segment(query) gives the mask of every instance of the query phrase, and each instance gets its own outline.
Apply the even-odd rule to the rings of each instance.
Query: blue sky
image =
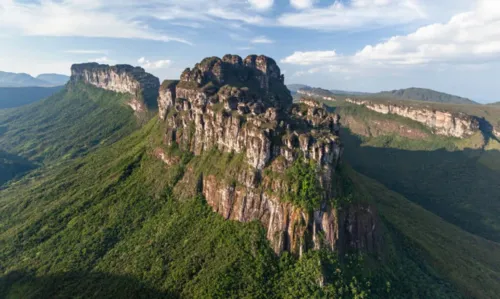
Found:
[[[123,63],[142,66],[162,79],[179,77],[181,71],[207,56],[221,56],[228,53],[244,55],[263,54],[273,57],[284,71],[287,83],[302,83],[325,88],[361,91],[381,91],[415,86],[430,88],[467,97],[483,102],[500,101],[498,84],[500,75],[500,0],[304,0],[150,0],[0,0],[0,70],[36,74],[49,72],[68,73],[71,63],[93,61],[110,64]]]

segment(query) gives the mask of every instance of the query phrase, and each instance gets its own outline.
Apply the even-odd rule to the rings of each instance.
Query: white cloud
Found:
[[[256,37],[250,40],[251,43],[258,44],[269,44],[274,43],[274,41],[264,36],[258,36],[260,37]]]
[[[461,63],[480,62],[486,60],[500,59],[500,1],[494,0],[480,0],[475,10],[455,15],[446,23],[437,23],[425,26],[408,35],[392,37],[385,42],[374,45],[368,45],[354,55],[354,59],[360,63],[382,63],[410,65],[437,62],[448,62]]]
[[[282,63],[286,63],[300,65],[322,64],[325,63],[333,62],[337,60],[337,53],[333,50],[329,51],[311,51],[307,52],[297,51],[291,55],[281,60]]]
[[[311,8],[317,0],[290,0],[290,5],[297,9],[304,9]]]
[[[68,50],[64,51],[65,53],[76,54],[107,54],[108,52],[108,50],[90,50],[80,49],[77,49],[73,50]]]
[[[273,6],[274,2],[274,0],[248,0],[251,6],[258,10],[265,10],[269,9]]]
[[[107,57],[108,56],[102,56],[104,57],[99,57],[94,59],[90,59],[87,61],[91,62],[95,62],[103,64],[114,64],[117,62],[114,60],[112,60]]]
[[[207,15],[227,20],[238,21],[240,21],[251,24],[264,24],[265,22],[264,18],[260,16],[256,15],[251,15],[244,13],[240,11],[234,11],[217,7],[218,8],[212,8],[207,11]]]
[[[445,64],[462,65],[483,65],[487,62],[500,61],[500,1],[494,0],[480,0],[474,10],[455,15],[447,23],[437,23],[421,27],[414,32],[407,35],[390,37],[387,41],[372,45],[367,45],[353,55],[340,55],[333,51],[325,51],[295,52],[291,55],[281,60],[281,62],[298,65],[325,65],[321,70],[338,72],[344,69],[388,69],[407,68],[426,64],[441,65]],[[358,3],[366,6],[368,2],[383,6],[382,0],[372,0]]]
[[[0,28],[13,30],[20,34],[30,36],[65,36],[142,39],[168,42],[175,41],[185,43],[190,43],[183,39],[168,35],[150,28],[136,19],[125,14],[121,14],[117,6],[112,6],[116,9],[106,9],[115,4],[112,0],[109,4],[103,0],[73,0],[61,1],[46,0],[34,3],[16,2],[9,0],[3,0],[0,9]]]
[[[166,68],[171,65],[171,60],[162,60],[152,61],[148,60],[144,57],[142,57],[138,59],[138,62],[143,68],[148,69],[161,69]]]
[[[367,27],[371,28],[375,27],[399,24],[409,23],[416,20],[425,18],[426,14],[421,6],[417,4],[415,0],[351,0],[351,2],[344,2],[336,1],[331,5],[327,7],[307,9],[299,12],[282,14],[278,19],[278,24],[289,27],[295,27],[331,31]],[[311,1],[297,0],[291,2],[296,2],[294,6],[300,8],[307,8]]]

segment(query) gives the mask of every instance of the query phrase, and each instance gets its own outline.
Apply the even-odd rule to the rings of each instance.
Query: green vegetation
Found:
[[[153,119],[148,125],[113,145],[103,147],[86,156],[56,167],[39,168],[0,193],[0,273],[0,298],[65,298],[69,297],[96,298],[140,297],[145,298],[294,298],[302,294],[343,294],[339,298],[365,297],[370,288],[366,278],[337,262],[333,252],[326,258],[320,253],[310,253],[300,260],[287,256],[277,257],[269,246],[264,229],[259,222],[243,223],[228,221],[216,213],[198,196],[179,201],[172,197],[172,189],[189,160],[194,158],[187,157],[174,166],[166,167],[164,163],[152,156],[153,149],[160,145],[161,126]],[[319,287],[320,281],[313,278],[324,276],[325,289]],[[235,155],[226,159],[229,164],[240,159]],[[171,153],[181,153],[173,147]],[[208,165],[201,160],[196,163]]]
[[[319,208],[323,195],[322,189],[318,179],[318,172],[315,165],[307,163],[301,160],[296,160],[291,167],[287,169],[285,174],[287,183],[291,187],[290,193],[285,195],[285,200],[291,201],[294,205],[299,206],[309,211]]]
[[[380,92],[375,94],[369,95],[371,97],[393,98],[405,100],[412,100],[428,102],[448,103],[453,104],[479,104],[467,98],[461,97],[440,92],[428,89],[420,88],[408,88],[404,89]]]
[[[0,136],[0,149],[33,160],[49,162],[61,158],[69,158],[80,156],[101,145],[110,144],[129,134],[139,126],[132,111],[125,103],[128,99],[127,95],[112,92],[82,84],[73,85],[44,100],[0,114],[0,127],[3,132]]]
[[[393,290],[400,285],[403,290],[411,285],[425,286],[425,288],[414,288],[404,291],[405,297],[426,298],[456,298],[460,297],[443,278],[453,283],[462,293],[465,298],[494,298],[500,291],[500,245],[469,233],[447,222],[421,207],[411,202],[399,194],[389,190],[374,180],[359,174],[351,170],[350,175],[359,191],[370,197],[377,205],[378,210],[387,228],[388,233],[384,237],[386,243],[384,264],[388,271],[382,271],[385,279],[390,279]],[[430,293],[437,291],[434,295]]]
[[[383,236],[381,252],[375,256],[357,252],[347,252],[341,256],[325,250],[307,252],[299,259],[286,253],[278,257],[269,246],[265,229],[258,221],[243,223],[226,220],[211,209],[194,187],[200,176],[212,175],[232,186],[248,166],[243,153],[223,153],[214,149],[197,157],[175,146],[165,147],[162,143],[164,125],[155,118],[139,129],[131,110],[125,104],[128,97],[83,85],[70,85],[67,89],[50,98],[26,107],[0,112],[0,147],[13,154],[1,153],[0,172],[2,164],[27,166],[32,164],[26,158],[42,162],[38,168],[7,184],[0,191],[0,298],[366,298],[494,298],[500,291],[500,245],[495,243],[500,235],[498,192],[499,144],[491,141],[485,149],[461,151],[458,140],[429,137],[423,140],[379,132],[360,138],[345,130],[340,137],[345,146],[344,159],[353,165],[354,170],[344,164],[337,171],[337,193],[343,195],[330,202],[342,212],[345,204],[361,201],[372,203],[380,216],[379,228]],[[286,179],[292,190],[289,200],[307,210],[317,208],[323,191],[319,188],[317,167],[298,160],[280,179]],[[345,106],[338,109],[346,117],[361,119],[371,133],[374,121],[391,121],[425,133],[425,128],[397,117],[379,115],[361,109]],[[175,162],[167,165],[153,155],[159,147]],[[182,133],[192,137],[194,127],[190,124]],[[191,175],[195,184],[182,184]],[[183,198],[176,198],[178,189],[184,189]],[[263,174],[273,179],[273,173],[267,171]]]
[[[63,89],[63,86],[59,86],[55,87],[6,87],[0,88],[0,109],[19,107],[25,105],[36,102],[40,100],[48,97],[54,94]]]
[[[0,185],[33,169],[36,168],[36,165],[29,161],[21,157],[4,152],[0,150]]]

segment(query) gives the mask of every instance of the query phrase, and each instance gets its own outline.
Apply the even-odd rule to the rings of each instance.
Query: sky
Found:
[[[92,61],[108,64],[129,64],[141,66],[161,79],[177,79],[181,72],[207,56],[262,54],[275,58],[285,76],[286,83],[300,83],[322,88],[371,92],[411,87],[429,88],[470,98],[483,103],[500,101],[500,0],[210,0],[0,0],[0,71],[23,72],[35,75],[42,73],[56,73],[69,74],[71,64]]]

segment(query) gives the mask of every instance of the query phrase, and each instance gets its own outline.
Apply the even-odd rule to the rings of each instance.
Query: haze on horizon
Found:
[[[252,53],[268,55],[276,59],[285,75],[287,83],[300,83],[331,89],[372,92],[416,86],[458,95],[483,103],[499,101],[497,93],[497,79],[500,69],[500,0],[444,0],[440,1],[422,0],[295,0],[285,1],[263,0],[217,0],[211,1],[193,0],[177,1],[173,0],[144,2],[136,0],[116,1],[93,0],[39,1],[0,0],[0,71],[29,73],[35,75],[42,73],[55,73],[68,74],[72,63],[92,61],[109,64],[124,63],[141,66],[161,79],[178,77],[181,71],[207,55],[222,56],[228,52],[245,56]]]

